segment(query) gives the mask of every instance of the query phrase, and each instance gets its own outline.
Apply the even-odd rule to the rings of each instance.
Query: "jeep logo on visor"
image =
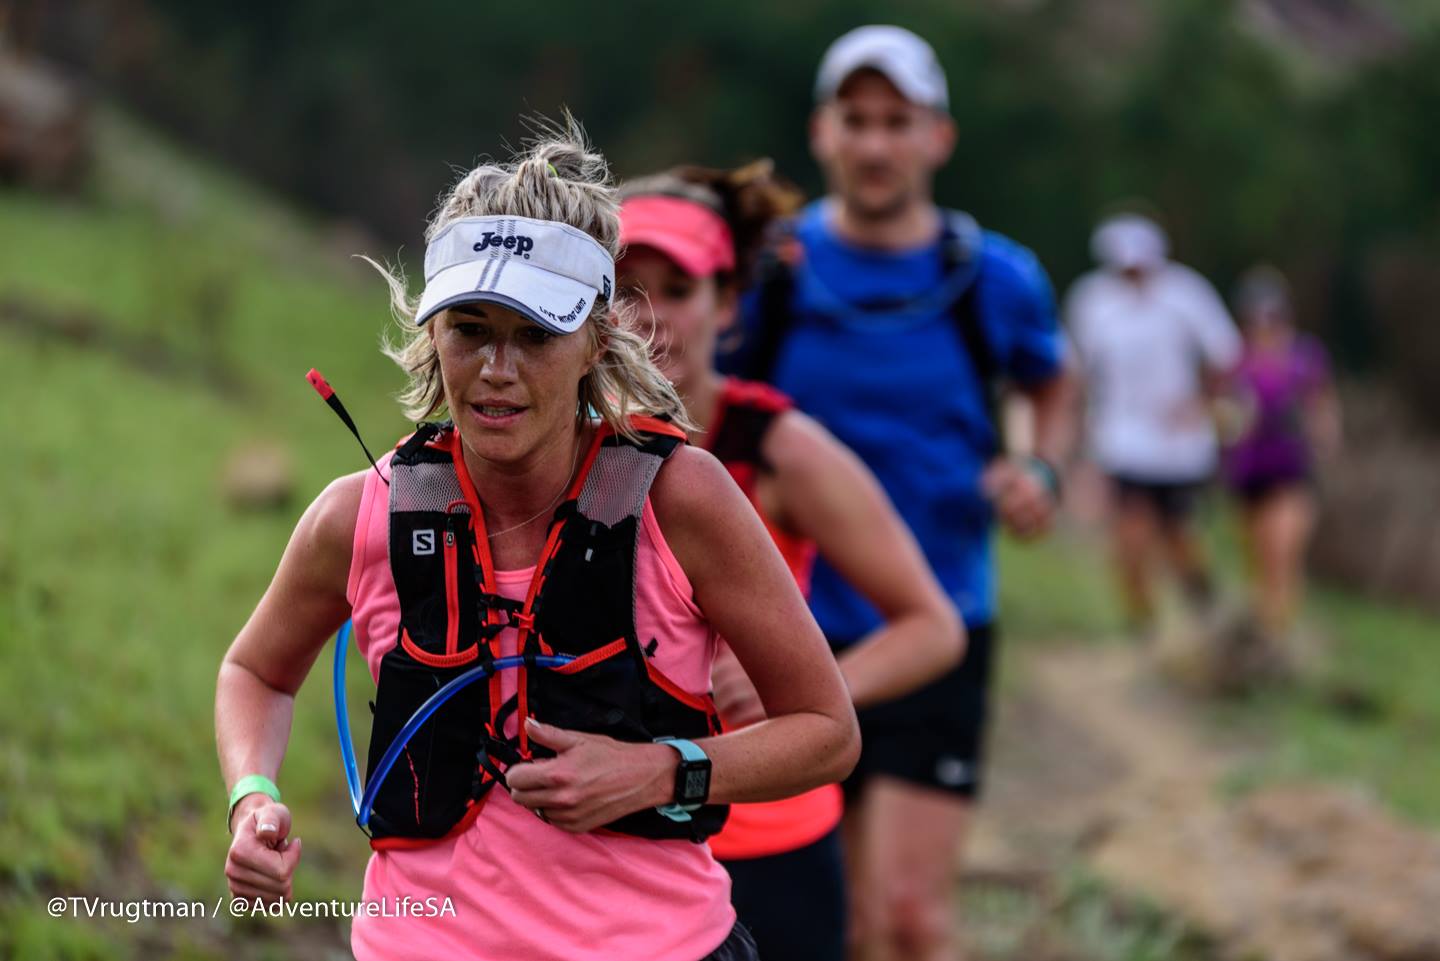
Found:
[[[476,254],[492,247],[513,251],[529,260],[529,251],[534,250],[534,241],[531,237],[523,235],[514,235],[502,237],[491,231],[483,232],[481,239],[473,244],[472,249]]]
[[[439,311],[465,301],[492,301],[518,305],[542,326],[554,325],[567,334],[581,324],[595,301],[612,293],[614,286],[614,261],[609,249],[584,231],[564,223],[516,216],[465,217],[451,222],[427,242],[425,257],[426,284],[414,316],[417,326]]]

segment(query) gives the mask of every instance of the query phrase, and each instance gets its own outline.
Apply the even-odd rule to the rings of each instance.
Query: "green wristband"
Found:
[[[278,803],[281,798],[278,788],[269,778],[258,774],[251,774],[243,777],[236,782],[230,794],[227,815],[227,827],[229,826],[235,808],[242,799],[250,794],[259,793],[266,795]]]

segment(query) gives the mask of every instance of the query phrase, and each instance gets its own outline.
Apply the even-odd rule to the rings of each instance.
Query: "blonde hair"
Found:
[[[590,147],[578,122],[567,114],[560,123],[536,122],[537,138],[507,164],[486,163],[471,169],[444,195],[424,234],[427,243],[454,220],[464,217],[510,215],[565,223],[592,236],[615,258],[619,253],[619,194],[611,183],[606,159]],[[600,355],[596,365],[581,379],[577,399],[577,419],[593,411],[611,428],[628,437],[637,437],[629,418],[635,414],[665,417],[682,429],[695,430],[676,391],[650,359],[648,339],[637,332],[634,322],[635,305],[622,297],[598,299],[583,329]],[[398,340],[387,336],[381,350],[406,372],[409,382],[397,397],[408,418],[420,422],[447,410],[438,356],[428,331],[414,324],[418,301],[408,293],[403,272],[365,258],[387,281],[392,313],[402,333]]]

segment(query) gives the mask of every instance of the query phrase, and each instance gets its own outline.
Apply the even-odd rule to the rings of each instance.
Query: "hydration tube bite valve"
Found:
[[[376,461],[363,440],[353,420],[335,392],[318,369],[311,368],[305,378],[355,437],[375,471],[388,486],[389,481],[380,470]]]

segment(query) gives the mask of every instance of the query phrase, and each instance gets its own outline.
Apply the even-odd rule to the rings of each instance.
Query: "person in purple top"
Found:
[[[1340,444],[1340,415],[1326,351],[1315,338],[1295,330],[1288,285],[1276,269],[1261,266],[1249,272],[1238,287],[1236,308],[1244,329],[1245,350],[1229,379],[1230,441],[1224,453],[1223,470],[1227,484],[1240,501],[1253,585],[1257,625],[1267,637],[1281,639],[1290,631],[1302,596],[1304,555],[1315,517],[1314,475],[1318,464],[1335,456]]]

